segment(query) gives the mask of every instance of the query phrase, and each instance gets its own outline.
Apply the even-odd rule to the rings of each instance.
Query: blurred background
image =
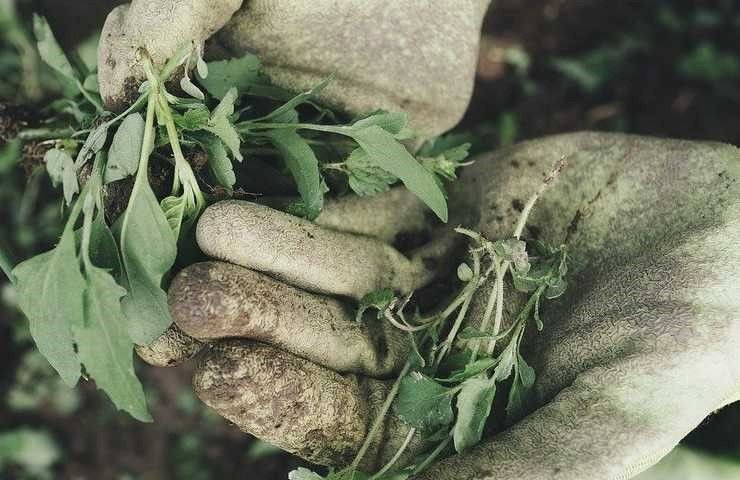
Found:
[[[475,134],[479,151],[546,134],[587,129],[720,141],[740,145],[740,1],[496,0],[485,21],[475,93],[468,113],[458,129]],[[143,425],[118,412],[89,382],[73,390],[66,388],[31,343],[25,319],[18,313],[12,287],[0,277],[0,479],[282,479],[302,461],[242,433],[203,407],[191,394],[189,366],[167,369],[139,366],[155,422]],[[48,249],[57,238],[61,223],[59,204],[46,176],[37,170],[44,152],[40,147],[25,146],[22,165],[17,166],[6,149],[6,142],[16,134],[18,120],[34,111],[18,103],[43,104],[46,92],[54,90],[34,56],[28,26],[31,11],[45,15],[66,49],[77,49],[81,58],[95,56],[96,35],[108,11],[119,2],[59,0],[31,1],[0,0],[0,243],[18,260]],[[740,405],[734,404],[711,416],[682,442],[693,452],[672,460],[682,463],[682,479],[718,478],[720,469],[740,464]],[[690,475],[691,466],[709,458],[715,473]],[[651,480],[680,478],[664,471],[665,463],[649,473]]]

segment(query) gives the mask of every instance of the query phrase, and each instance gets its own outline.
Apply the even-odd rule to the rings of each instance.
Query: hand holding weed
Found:
[[[442,460],[417,478],[489,478],[494,471],[498,478],[629,478],[656,462],[709,413],[738,398],[740,375],[734,357],[740,346],[737,312],[738,230],[738,150],[730,146],[586,133],[546,138],[478,158],[451,193],[452,213],[491,239],[510,237],[527,196],[537,189],[554,158],[568,157],[557,184],[544,193],[530,215],[523,235],[566,245],[570,260],[569,287],[561,298],[541,306],[542,333],[530,327],[521,352],[538,377],[523,395],[521,411],[511,411],[506,427],[468,452]],[[355,297],[396,277],[360,276],[380,281],[357,290],[344,274],[364,262],[381,265],[388,254],[384,248],[354,256],[344,247],[337,248],[341,261],[308,247],[316,235],[344,235],[307,224],[275,232],[277,215],[263,207],[223,204],[204,214],[199,237],[202,249],[218,257],[278,276],[282,282],[233,265],[215,263],[196,266],[175,282],[170,298],[178,326],[259,340],[227,340],[217,343],[205,356],[195,376],[195,390],[204,401],[244,429],[319,463],[347,464],[361,444],[389,384],[345,372],[367,373],[382,377],[398,368],[373,369],[374,362],[339,365],[336,360],[361,358],[357,341],[336,342],[334,334],[360,338],[350,312],[344,313],[344,322],[329,326],[324,311],[342,311],[337,301],[286,286]],[[399,449],[409,428],[391,413],[360,467],[377,466]],[[471,301],[470,318],[484,318],[493,277]],[[254,224],[245,229],[238,210],[249,207]],[[324,237],[320,248],[326,250],[342,242]],[[246,302],[236,300],[249,291],[265,292]],[[377,352],[399,351],[366,341]],[[277,303],[256,302],[275,292]],[[512,317],[504,313],[501,331],[506,331]],[[387,324],[367,324],[390,335]],[[406,454],[418,453],[422,446],[417,442]],[[288,250],[293,266],[282,261]],[[507,302],[504,311],[519,311]],[[507,279],[505,291],[514,289]]]

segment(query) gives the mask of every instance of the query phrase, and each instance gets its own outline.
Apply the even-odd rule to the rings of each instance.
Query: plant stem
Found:
[[[81,82],[77,79],[75,83],[78,89],[82,94],[95,108],[98,113],[104,112],[104,109],[101,103],[90,94],[84,87]]]
[[[19,132],[16,137],[23,141],[56,139],[70,137],[75,131],[71,128],[52,129],[50,128],[35,128],[31,129],[26,129]]]
[[[407,361],[388,394],[380,410],[375,419],[373,424],[362,445],[351,464],[351,467],[356,469],[366,453],[370,445],[372,440],[377,433],[384,422],[391,405],[397,394],[402,380],[408,373],[411,367],[410,363]]]
[[[369,480],[376,480],[388,471],[398,460],[405,451],[410,443],[413,437],[416,432],[416,428],[411,428],[408,433],[403,443],[394,455],[378,472],[371,476]]]
[[[494,351],[496,343],[496,337],[498,334],[501,326],[503,309],[503,304],[504,278],[510,266],[511,261],[505,261],[501,267],[497,265],[496,292],[497,296],[496,311],[492,334],[493,338],[490,341],[487,351],[489,355],[492,355]]]
[[[412,476],[417,474],[424,470],[430,464],[436,459],[447,446],[453,438],[453,430],[451,430],[448,435],[446,439],[441,442],[420,465],[416,467],[412,473]]]

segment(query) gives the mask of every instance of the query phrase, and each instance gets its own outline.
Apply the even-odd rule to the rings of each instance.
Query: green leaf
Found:
[[[520,418],[524,413],[526,398],[534,383],[536,377],[534,369],[528,365],[521,355],[518,355],[518,359],[515,378],[508,395],[506,411],[508,419],[512,420]]]
[[[236,88],[230,88],[221,101],[213,111],[205,129],[217,135],[230,150],[233,156],[236,160],[241,161],[243,158],[240,152],[240,138],[236,130],[231,122],[230,117],[234,112],[234,103],[238,95]]]
[[[44,160],[46,164],[46,168],[53,185],[56,186],[61,183],[63,187],[64,197],[69,206],[75,194],[79,192],[79,186],[74,163],[71,157],[66,151],[54,148],[46,152],[44,156]]]
[[[371,162],[367,153],[362,148],[357,148],[351,152],[345,163],[348,171],[348,182],[351,189],[357,194],[361,196],[365,196],[374,195],[389,190],[390,185],[399,179]]]
[[[449,389],[439,384],[430,378],[418,372],[412,372],[401,380],[398,396],[394,405],[395,414],[405,422],[422,431],[433,431],[451,423],[453,419],[452,404],[452,396]]]
[[[91,131],[79,151],[75,160],[75,168],[78,169],[94,154],[101,150],[107,141],[108,130],[110,126],[110,122],[104,122]]]
[[[208,157],[209,168],[217,182],[231,192],[236,181],[236,177],[231,160],[229,159],[223,143],[220,139],[211,134],[197,136],[199,143],[206,153]]]
[[[91,74],[86,76],[83,83],[83,87],[87,90],[92,92],[99,93],[99,87],[98,78],[97,74]]]
[[[319,172],[318,161],[313,151],[308,144],[294,129],[277,129],[271,131],[267,134],[273,144],[281,154],[288,169],[291,173],[295,181],[302,200],[303,210],[311,220],[317,217],[323,206],[323,195],[322,180]]]
[[[247,92],[253,84],[257,82],[260,69],[260,59],[255,55],[249,54],[239,58],[207,63],[208,74],[206,78],[200,78],[200,82],[212,96],[219,98],[223,98],[232,87],[236,87],[240,91]]]
[[[187,202],[185,195],[179,196],[169,196],[163,199],[160,204],[169,225],[172,230],[175,239],[179,239],[181,227],[185,214]]]
[[[108,154],[108,158],[105,171],[104,178],[105,183],[109,183],[115,181],[123,179],[136,173],[143,139],[145,122],[140,113],[132,113],[125,117],[114,134]]]
[[[85,270],[86,281],[84,306],[85,314],[84,321],[73,322],[73,332],[77,342],[79,358],[85,366],[86,372],[94,379],[97,386],[103,389],[118,408],[126,411],[140,421],[151,421],[143,389],[134,371],[133,362],[133,344],[126,330],[126,320],[123,316],[120,300],[126,293],[105,270],[86,263]]]
[[[89,250],[89,254],[94,264],[111,272],[114,277],[120,276],[122,272],[122,267],[117,245],[114,237],[108,226],[105,222],[104,214],[99,211],[92,223]]]
[[[182,114],[175,111],[172,111],[173,120],[179,129],[185,131],[193,131],[202,129],[206,127],[211,113],[203,106],[199,106],[194,108],[190,108]]]
[[[395,136],[402,132],[405,127],[406,127],[408,120],[407,114],[403,112],[390,112],[379,110],[367,116],[356,121],[352,125],[353,128],[360,129],[375,125],[379,127]]]
[[[483,358],[467,364],[463,370],[458,370],[454,372],[446,379],[438,379],[439,381],[448,382],[460,382],[486,371],[497,364],[497,360],[492,358]]]
[[[167,219],[148,183],[145,173],[139,172],[127,208],[122,218],[120,238],[120,247],[125,272],[124,279],[128,292],[122,301],[123,311],[128,323],[130,336],[134,342],[141,345],[148,344],[162,333],[171,323],[166,293],[162,289],[162,279],[174,263],[176,255],[176,241]]]
[[[70,80],[75,82],[79,81],[76,72],[69,61],[60,45],[58,43],[47,21],[44,17],[34,14],[33,19],[33,28],[37,43],[37,47],[41,58],[51,67],[63,76]]]
[[[392,289],[386,288],[371,292],[365,295],[360,301],[356,315],[357,321],[361,320],[366,310],[373,308],[378,311],[377,317],[381,318],[385,310],[390,306],[391,302],[395,299],[395,295]]]
[[[467,379],[462,385],[462,389],[458,395],[456,404],[457,410],[457,416],[453,432],[453,438],[456,451],[462,453],[478,443],[481,438],[486,421],[490,414],[493,400],[495,396],[495,385],[487,378],[476,377]]]
[[[12,272],[15,277],[20,307],[29,320],[31,333],[38,348],[67,385],[74,386],[80,374],[80,363],[73,346],[74,341],[70,323],[82,320],[84,315],[83,304],[83,294],[85,283],[80,270],[72,227],[66,228],[59,243],[53,250],[34,257],[19,264]]]
[[[432,209],[442,221],[446,222],[448,217],[447,203],[443,192],[435,180],[434,176],[412,157],[403,145],[398,142],[391,134],[377,125],[371,125],[360,129],[352,129],[350,135],[368,155],[371,162],[377,166],[399,178],[405,185]]]
[[[329,77],[313,87],[309,90],[301,93],[295,96],[279,107],[263,117],[262,117],[257,121],[275,120],[280,119],[279,122],[286,121],[284,117],[289,116],[295,112],[295,108],[302,104],[310,101],[328,85],[333,77]],[[297,120],[297,114],[294,115],[296,122]]]

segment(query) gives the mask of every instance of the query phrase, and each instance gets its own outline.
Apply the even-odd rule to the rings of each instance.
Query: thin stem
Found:
[[[505,261],[501,267],[497,268],[496,288],[497,296],[496,312],[492,334],[494,338],[490,340],[487,351],[489,355],[493,354],[497,340],[496,337],[501,327],[503,308],[503,298],[504,284],[503,280],[510,266],[510,261]]]
[[[70,137],[75,131],[71,128],[52,129],[50,128],[35,128],[31,129],[26,129],[19,132],[16,137],[23,141],[56,139]]]
[[[499,277],[500,279],[500,264],[495,257],[492,262],[492,267],[496,272],[496,279],[489,295],[483,319],[481,323],[480,329],[483,333],[487,331],[493,312],[498,300],[498,294],[497,296]],[[470,361],[471,362],[475,361],[480,348],[481,340],[477,340],[474,345]]]
[[[316,124],[300,123],[261,123],[243,122],[236,125],[237,130],[241,133],[245,131],[247,132],[254,129],[273,129],[280,128],[301,129],[305,129],[329,133],[333,133],[341,135],[347,135],[347,127],[343,126],[333,126]]]
[[[514,233],[514,237],[518,239],[520,238],[529,215],[534,205],[539,198],[554,181],[565,166],[566,162],[565,161],[566,157],[561,157],[554,165],[550,172],[535,192],[530,197],[527,201],[519,217]]]
[[[156,102],[156,95],[150,95],[148,97],[147,108],[144,133],[137,174],[134,187],[135,189],[138,184],[148,181],[148,163],[150,152],[153,148],[155,132],[154,129],[154,118]]]
[[[453,438],[453,430],[451,430],[445,440],[440,443],[420,465],[416,467],[412,473],[412,476],[417,474],[421,472],[429,466],[441,453],[447,446]]]
[[[411,428],[408,433],[404,441],[392,458],[381,468],[378,472],[371,476],[369,480],[376,480],[386,473],[399,459],[405,451],[410,443],[413,437],[416,432],[416,428]]]
[[[78,89],[82,94],[95,108],[98,113],[102,113],[104,110],[102,104],[89,93],[78,79],[76,78],[75,83]]]
[[[373,439],[383,424],[386,416],[398,392],[402,379],[407,375],[412,365],[407,361],[388,394],[379,412],[376,417],[374,422],[361,447],[351,464],[351,468],[357,468],[367,451]]]

